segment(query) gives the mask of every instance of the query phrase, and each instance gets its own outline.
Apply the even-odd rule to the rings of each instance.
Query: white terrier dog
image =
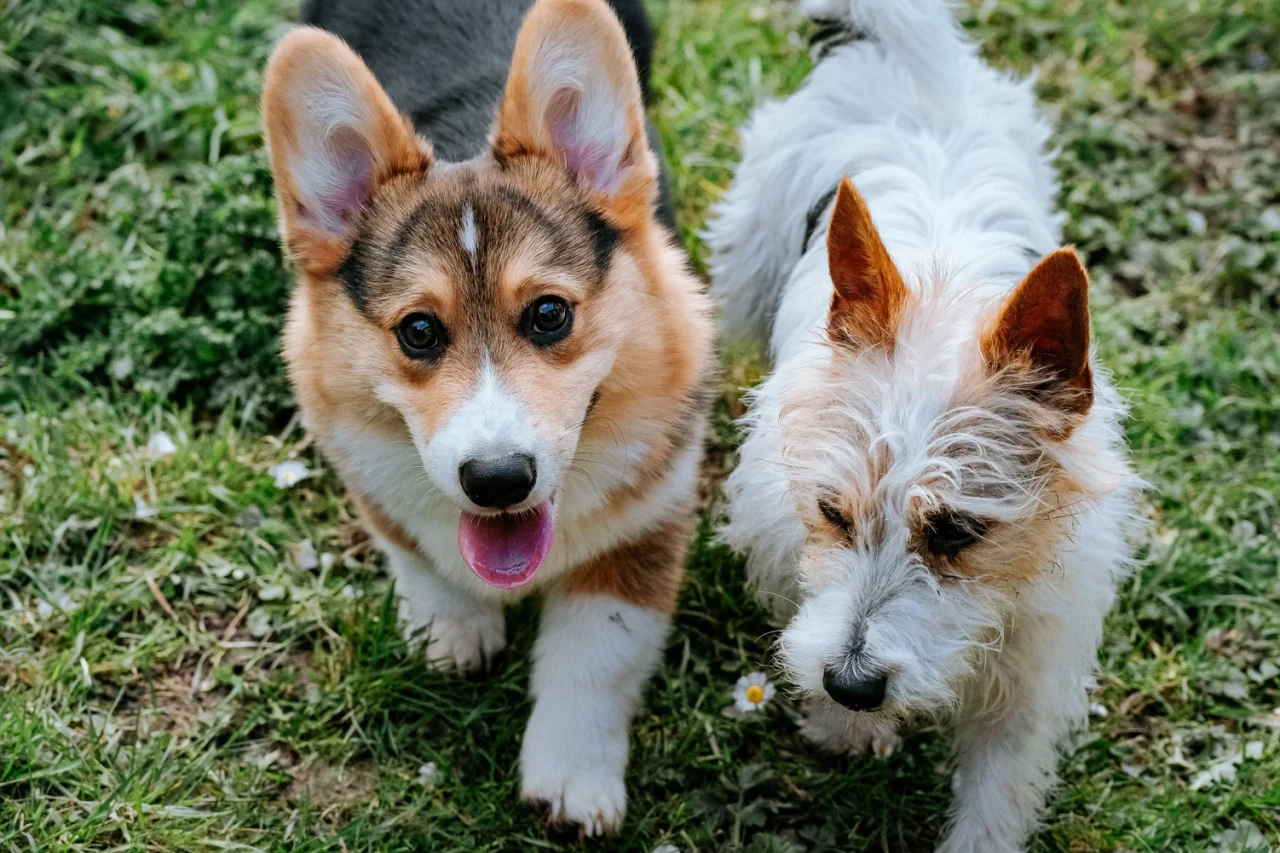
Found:
[[[729,334],[767,336],[775,370],[755,394],[738,466],[728,480],[729,518],[723,536],[743,553],[762,594],[798,608],[780,640],[781,660],[810,703],[805,733],[828,749],[850,753],[893,748],[899,723],[917,715],[950,713],[957,740],[952,820],[939,849],[945,853],[1021,852],[1055,778],[1056,742],[1085,716],[1103,621],[1128,562],[1139,482],[1126,463],[1121,399],[1091,363],[1086,273],[1072,249],[1060,249],[1054,174],[1044,148],[1050,129],[1037,114],[1031,87],[983,65],[941,0],[810,0],[805,10],[832,23],[823,55],[799,93],[758,109],[744,132],[745,158],[709,229],[714,286]]]

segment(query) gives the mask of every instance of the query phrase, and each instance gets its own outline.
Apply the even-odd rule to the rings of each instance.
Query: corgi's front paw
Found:
[[[563,769],[544,774],[526,775],[522,785],[521,799],[543,813],[551,827],[569,835],[589,838],[616,834],[620,829],[626,812],[626,793],[623,778],[595,768],[580,767],[575,769]]]
[[[523,743],[521,758],[522,780],[521,799],[543,812],[548,823],[561,833],[581,837],[596,837],[615,834],[621,827],[626,812],[626,792],[624,780],[627,747],[625,731],[601,733],[569,724],[573,719],[552,719],[544,707],[536,707]]]
[[[506,646],[505,620],[501,609],[478,607],[473,611],[453,614],[427,614],[425,618],[407,610],[403,613],[406,636],[412,641],[422,646],[428,662],[438,669],[462,673],[485,672]]]

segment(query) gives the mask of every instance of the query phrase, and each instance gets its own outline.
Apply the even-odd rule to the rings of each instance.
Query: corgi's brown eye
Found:
[[[522,322],[523,332],[535,345],[548,346],[566,338],[572,327],[573,315],[572,306],[564,299],[554,296],[544,296],[531,303],[526,309]]]
[[[824,499],[819,499],[818,503],[818,507],[823,516],[834,526],[846,533],[850,530],[852,526],[849,520],[830,502]]]
[[[416,313],[407,316],[401,322],[397,330],[398,339],[403,352],[412,359],[436,359],[442,354],[447,342],[444,328],[437,317],[431,314]]]
[[[945,509],[934,513],[926,519],[924,531],[925,546],[931,555],[954,560],[963,551],[980,540],[987,530],[987,523],[974,516]]]

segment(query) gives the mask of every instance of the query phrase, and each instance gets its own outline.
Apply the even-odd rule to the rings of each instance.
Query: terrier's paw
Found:
[[[1020,825],[1008,827],[992,827],[981,825],[981,821],[959,819],[951,828],[935,849],[935,853],[1019,853],[1025,850],[1024,831]]]
[[[879,722],[868,722],[841,712],[835,712],[819,707],[811,708],[800,726],[801,735],[819,747],[831,753],[853,757],[868,755],[885,760],[902,746],[903,740],[892,724]]]
[[[522,786],[521,799],[542,811],[548,824],[559,834],[582,838],[599,837],[616,834],[620,829],[626,812],[626,791],[622,775],[605,772],[597,769],[558,767],[543,773],[534,768],[525,770]]]
[[[901,748],[904,742],[903,738],[891,727],[886,727],[873,735],[868,746],[870,754],[879,759],[887,759]]]
[[[405,635],[424,648],[426,658],[431,665],[441,670],[462,673],[485,672],[506,646],[505,621],[501,609],[495,608],[449,615],[437,614],[425,620],[412,615],[405,619]]]

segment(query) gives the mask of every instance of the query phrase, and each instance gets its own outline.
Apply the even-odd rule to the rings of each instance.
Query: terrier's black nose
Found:
[[[460,483],[465,494],[477,505],[488,508],[501,509],[518,504],[527,498],[533,488],[536,478],[536,467],[534,458],[526,454],[513,454],[505,457],[466,460],[459,468]]]
[[[887,675],[881,674],[868,677],[857,676],[845,666],[838,669],[828,668],[824,671],[823,687],[831,698],[846,708],[856,711],[872,711],[879,707],[885,698],[887,683]]]

